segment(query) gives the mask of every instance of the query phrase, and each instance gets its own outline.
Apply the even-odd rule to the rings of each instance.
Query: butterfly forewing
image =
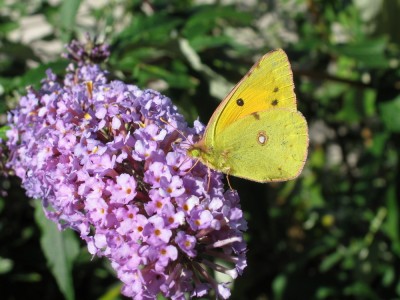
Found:
[[[206,134],[209,139],[213,139],[228,126],[239,119],[255,112],[278,108],[287,108],[296,110],[296,97],[294,91],[293,77],[289,61],[284,51],[280,49],[270,52],[265,55],[257,62],[237,85],[233,89],[216,110],[212,117],[208,126]]]

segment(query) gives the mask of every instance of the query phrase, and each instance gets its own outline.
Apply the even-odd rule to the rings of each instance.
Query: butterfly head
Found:
[[[198,142],[189,146],[189,147],[187,150],[187,154],[192,157],[195,158],[201,158],[207,152],[204,145],[201,139],[201,141]]]
[[[201,157],[201,150],[196,148],[191,147],[191,149],[190,147],[187,151],[188,155],[194,158],[198,158]]]

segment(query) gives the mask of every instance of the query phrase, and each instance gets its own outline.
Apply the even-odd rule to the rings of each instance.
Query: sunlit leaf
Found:
[[[69,1],[64,1],[62,2],[62,6],[60,8],[60,17],[61,25],[63,30],[63,39],[64,43],[69,41],[74,29],[76,20],[76,16],[81,3],[81,0],[67,0]]]
[[[388,129],[395,132],[400,132],[400,120],[399,116],[400,112],[400,95],[393,100],[392,101],[380,104],[379,109],[380,107],[380,112],[382,119],[382,120]]]
[[[351,43],[338,46],[332,47],[332,50],[338,54],[347,56],[352,58],[362,65],[367,67],[378,68],[384,68],[388,66],[388,61],[386,57],[384,52],[387,47],[387,39],[383,37],[379,39],[370,39],[362,41],[355,43]]]
[[[0,129],[0,139],[5,140],[7,140],[6,132],[11,128],[8,126],[1,126]]]
[[[41,236],[40,241],[43,252],[46,257],[48,265],[54,276],[61,291],[67,300],[71,300],[75,299],[72,274],[73,263],[79,252],[79,244],[75,235],[71,230],[59,231],[56,224],[46,218],[40,200],[35,200],[35,220],[41,230]]]
[[[287,279],[285,275],[284,274],[280,274],[282,275],[279,275],[273,280],[272,285],[274,296],[276,300],[283,299],[282,297],[285,289],[287,285]]]

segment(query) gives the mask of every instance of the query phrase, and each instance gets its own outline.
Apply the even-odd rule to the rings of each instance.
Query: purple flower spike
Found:
[[[42,199],[48,217],[65,228],[69,227],[77,231],[87,243],[89,252],[95,255],[107,257],[123,284],[122,293],[133,299],[156,299],[159,294],[172,299],[185,299],[189,295],[193,297],[204,297],[208,292],[221,299],[227,299],[230,295],[228,284],[217,282],[212,275],[214,271],[225,273],[233,279],[242,273],[246,265],[246,245],[242,237],[246,228],[237,193],[231,190],[225,192],[221,174],[208,171],[206,166],[199,164],[192,168],[195,162],[186,153],[187,143],[198,140],[205,127],[196,120],[193,128],[189,128],[170,99],[152,90],[141,90],[136,86],[117,81],[109,82],[106,77],[107,72],[95,64],[106,59],[109,53],[107,46],[92,41],[89,47],[75,41],[67,45],[68,53],[66,57],[74,62],[69,65],[63,82],[58,82],[56,76],[49,70],[40,90],[28,89],[28,93],[20,99],[19,107],[9,114],[8,149],[0,149],[0,159],[4,150],[10,151],[10,159],[7,166],[19,176],[29,196]],[[183,144],[177,129],[188,138]]]

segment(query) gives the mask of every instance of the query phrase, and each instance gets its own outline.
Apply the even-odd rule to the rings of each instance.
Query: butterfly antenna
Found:
[[[192,164],[192,167],[184,174],[187,174],[192,171],[193,168],[199,163],[200,159],[199,157],[195,162],[193,166]]]
[[[162,117],[160,117],[160,121],[170,126],[180,134],[185,140],[191,144],[191,142],[190,142],[185,134],[175,126],[173,125]]]
[[[178,169],[180,169],[182,165],[191,159],[189,156],[186,156],[185,159],[183,159],[181,163],[178,165]],[[192,166],[188,171],[188,172],[192,170],[194,166]],[[197,162],[197,160],[195,164],[196,166]]]
[[[207,165],[207,173],[208,177],[207,184],[207,193],[210,189],[211,181],[211,170]],[[200,158],[198,158],[194,164],[186,173],[186,174],[188,173],[200,162]]]

